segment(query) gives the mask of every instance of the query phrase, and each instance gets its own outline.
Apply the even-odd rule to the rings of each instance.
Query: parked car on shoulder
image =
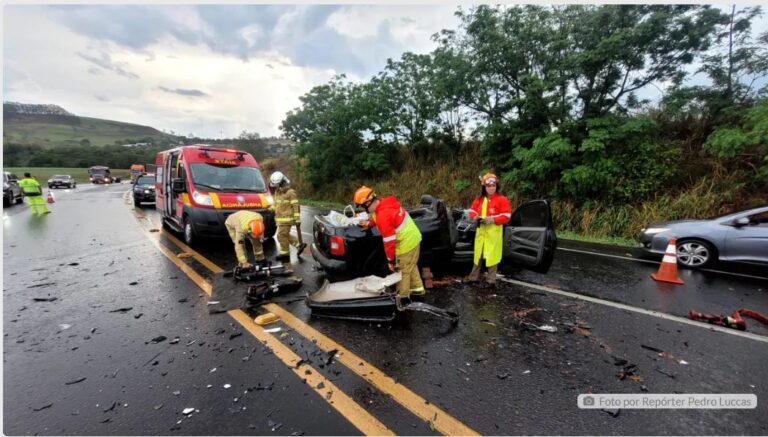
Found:
[[[137,177],[134,182],[132,188],[134,203],[135,207],[140,207],[142,202],[148,202],[155,203],[156,199],[155,194],[156,175],[152,174],[146,174],[146,173]]]
[[[70,175],[53,175],[48,181],[48,185],[49,189],[56,188],[66,187],[71,189],[76,187],[76,180]]]
[[[23,191],[19,185],[17,176],[15,174],[7,172],[3,172],[3,178],[4,198],[3,196],[4,206],[8,206],[23,201]]]
[[[640,239],[640,246],[648,253],[663,255],[671,238],[676,237],[677,259],[680,264],[692,268],[704,267],[718,260],[744,262],[768,263],[768,205],[704,220],[684,220],[655,223],[641,230]]]
[[[335,280],[373,275],[386,276],[388,272],[387,262],[380,233],[376,228],[364,230],[355,225],[341,225],[333,223],[329,216],[315,215],[313,222],[314,242],[311,246],[311,253],[329,277]],[[437,272],[445,272],[453,261],[471,261],[475,229],[458,222],[464,210],[451,210],[440,200],[424,194],[419,207],[406,209],[422,234],[419,261],[419,267],[428,267]],[[548,202],[544,200],[535,200],[522,205],[515,210],[510,221],[504,228],[502,262],[539,272],[546,273],[552,263],[557,242]]]

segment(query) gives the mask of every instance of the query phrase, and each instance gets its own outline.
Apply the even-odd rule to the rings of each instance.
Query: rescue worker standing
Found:
[[[277,224],[277,238],[280,246],[279,257],[284,259],[290,257],[289,247],[294,246],[297,250],[297,256],[300,256],[307,245],[299,240],[296,236],[290,234],[291,229],[295,224],[299,233],[300,231],[300,207],[298,198],[294,189],[290,188],[290,181],[281,171],[275,171],[270,177],[270,187],[272,188],[275,205],[275,220]]]
[[[421,233],[413,220],[394,196],[378,198],[371,187],[362,186],[354,193],[354,201],[356,205],[363,207],[370,216],[370,222],[360,222],[360,226],[366,228],[377,226],[382,237],[389,270],[393,273],[398,267],[403,277],[398,284],[397,302],[399,306],[402,299],[415,295],[425,295],[425,290],[418,269],[418,262],[422,237]]]
[[[266,260],[263,249],[263,236],[265,227],[262,215],[254,211],[241,210],[232,214],[226,219],[225,224],[228,233],[234,244],[237,260],[240,267],[246,268],[252,266],[248,261],[245,245],[246,237],[251,243],[256,263],[262,263]]]
[[[491,173],[487,173],[480,178],[482,187],[481,195],[475,199],[468,214],[472,220],[480,219],[480,223],[477,229],[475,237],[473,267],[468,279],[470,281],[478,281],[481,268],[481,260],[485,259],[485,264],[488,270],[486,279],[489,284],[495,285],[498,265],[502,259],[503,237],[503,226],[511,219],[511,207],[507,197],[498,193],[499,186],[497,176]]]
[[[23,189],[24,195],[28,200],[32,213],[35,214],[41,215],[50,213],[47,207],[45,199],[43,197],[43,193],[39,182],[33,178],[29,172],[24,172],[24,178],[19,181],[19,186]]]

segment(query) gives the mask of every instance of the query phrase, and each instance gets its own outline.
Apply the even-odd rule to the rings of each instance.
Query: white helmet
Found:
[[[286,176],[281,172],[279,171],[275,171],[270,177],[270,186],[272,187],[276,187],[284,183],[286,185],[290,184],[290,182]]]

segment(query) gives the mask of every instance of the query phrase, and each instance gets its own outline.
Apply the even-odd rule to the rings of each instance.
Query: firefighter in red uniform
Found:
[[[503,236],[504,224],[508,223],[511,217],[511,207],[507,197],[498,193],[498,177],[490,172],[480,177],[482,188],[481,195],[474,200],[469,213],[471,220],[479,219],[480,223],[477,229],[475,238],[473,268],[468,278],[469,281],[478,281],[481,268],[481,260],[484,259],[488,270],[486,279],[489,284],[495,285],[498,265],[502,259]]]
[[[370,221],[361,223],[361,226],[367,228],[376,226],[381,234],[390,272],[394,272],[398,267],[403,277],[398,284],[398,293],[397,300],[399,305],[404,298],[410,298],[411,294],[419,296],[426,294],[418,269],[418,262],[422,237],[421,233],[413,220],[394,196],[378,198],[370,187],[363,186],[354,193],[354,200],[355,204],[364,208],[370,215]]]

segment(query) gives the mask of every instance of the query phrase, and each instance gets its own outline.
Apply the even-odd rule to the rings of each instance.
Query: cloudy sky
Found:
[[[279,135],[279,126],[287,111],[299,106],[299,97],[315,86],[326,82],[336,74],[343,73],[353,80],[365,80],[382,69],[387,58],[398,58],[405,51],[424,53],[435,48],[429,36],[444,28],[456,28],[455,6],[425,5],[421,6],[311,5],[289,6],[254,5],[188,6],[5,5],[3,9],[3,101],[57,104],[78,115],[139,123],[185,135],[191,133],[207,137],[236,137],[242,130],[254,131],[263,136]]]

